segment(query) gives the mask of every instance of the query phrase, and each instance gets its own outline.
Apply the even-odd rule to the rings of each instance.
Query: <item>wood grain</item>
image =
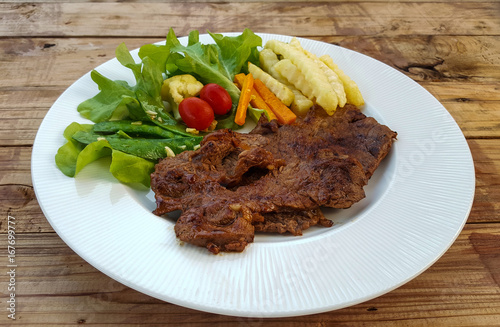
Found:
[[[447,253],[423,274],[392,292],[372,300],[348,308],[321,314],[291,318],[278,318],[266,320],[231,317],[214,314],[208,314],[166,303],[135,291],[113,280],[92,267],[66,246],[58,236],[53,234],[24,233],[18,240],[18,287],[16,298],[19,302],[19,324],[33,326],[40,324],[50,325],[65,324],[116,324],[125,325],[155,323],[162,320],[162,325],[178,325],[186,322],[196,327],[209,323],[224,326],[259,326],[263,324],[273,326],[318,326],[338,324],[345,326],[367,325],[372,326],[422,326],[422,318],[426,325],[439,325],[444,322],[454,326],[493,326],[500,318],[500,266],[495,257],[500,251],[500,233],[494,224],[468,225]]]
[[[494,50],[500,48],[500,36],[420,36],[382,37],[378,36],[336,37],[311,37],[314,39],[341,46],[367,55],[388,64],[418,82],[479,83],[496,84],[500,78],[500,54]],[[51,86],[68,86],[85,73],[114,57],[114,51],[119,44],[124,42],[130,50],[146,44],[164,40],[164,36],[156,38],[109,39],[89,38],[14,38],[0,39],[0,47],[3,59],[0,63],[0,68],[4,73],[4,79],[0,80],[0,88],[9,87],[16,91],[16,87]],[[11,62],[17,62],[14,67]]]
[[[170,3],[80,3],[26,3],[18,4],[0,3],[0,14],[3,18],[3,22],[0,26],[0,35],[11,37],[26,36],[101,36],[124,37],[128,36],[163,37],[171,26],[179,35],[185,35],[190,29],[209,30],[213,32],[238,32],[247,27],[253,27],[254,31],[302,36],[333,35],[459,35],[486,35],[497,34],[500,29],[500,21],[496,19],[500,4],[495,2],[463,3],[431,2],[427,3],[377,2],[330,3],[320,2],[308,2],[306,7],[303,3],[289,2],[284,3],[264,2],[215,3],[198,3],[194,11],[192,4],[180,2]]]
[[[18,315],[15,322],[0,315],[0,325],[31,326],[104,325],[137,326],[147,325],[164,326],[342,326],[496,326],[500,320],[500,85],[500,2],[479,0],[373,0],[353,1],[331,0],[307,1],[297,0],[257,1],[234,0],[218,2],[207,0],[135,0],[127,1],[107,0],[96,2],[89,0],[34,0],[27,3],[9,0],[0,2],[0,172],[0,216],[16,216],[18,275],[16,292]],[[240,31],[249,26],[253,31],[308,37],[351,49],[380,60],[419,83],[441,102],[455,119],[466,137],[474,160],[476,176],[476,189],[473,206],[465,228],[442,258],[414,280],[383,296],[345,309],[302,317],[267,319],[249,319],[199,312],[155,299],[124,286],[96,270],[77,255],[56,235],[41,211],[32,186],[30,169],[33,140],[43,117],[62,92],[85,73],[114,57],[114,49],[123,41],[131,49],[164,39],[169,26],[181,37],[193,29],[216,32]],[[0,239],[6,239],[6,223],[4,217],[0,221]],[[0,272],[0,283],[3,295],[8,275]],[[0,255],[6,256],[6,246],[0,246]]]

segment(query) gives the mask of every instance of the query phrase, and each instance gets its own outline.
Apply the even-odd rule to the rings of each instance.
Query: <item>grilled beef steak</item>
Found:
[[[263,118],[254,130],[248,134],[237,133],[230,130],[220,130],[206,136],[197,151],[186,151],[175,157],[162,159],[151,176],[151,184],[156,197],[157,209],[153,213],[160,215],[176,210],[182,211],[175,227],[176,236],[183,241],[208,248],[213,254],[222,251],[242,251],[248,243],[253,241],[255,231],[300,234],[312,225],[331,226],[332,222],[326,219],[321,212],[320,207],[347,208],[364,197],[363,187],[390,149],[396,133],[363,114],[354,106],[347,105],[329,117],[322,108],[312,108],[305,118],[299,119],[292,125],[281,125],[276,121],[267,122]]]

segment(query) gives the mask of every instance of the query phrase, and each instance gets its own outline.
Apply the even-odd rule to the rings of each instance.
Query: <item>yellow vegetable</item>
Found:
[[[319,68],[323,71],[327,78],[330,84],[337,95],[338,99],[338,104],[341,108],[346,104],[347,100],[346,98],[346,94],[343,83],[339,76],[335,72],[335,71],[331,69],[315,55],[304,49],[303,48],[304,53],[311,59],[312,59],[314,63],[318,65]]]
[[[294,87],[291,89],[294,94],[294,100],[291,105],[290,107],[293,112],[297,115],[302,116],[304,116],[313,105],[313,102],[303,95],[299,90]]]
[[[280,64],[283,60],[274,65],[276,70],[286,78],[292,84],[306,96],[311,100],[315,100],[317,104],[324,108],[324,109],[330,116],[335,112],[338,104],[338,98],[336,93],[333,89],[323,71],[302,51],[291,45],[275,40],[271,40],[266,43],[265,47],[289,60],[297,69],[298,74],[290,74],[286,77],[276,66]],[[293,77],[297,77],[301,80],[294,80]],[[310,85],[308,88],[306,84]]]
[[[263,49],[259,54],[259,59],[260,65],[264,71],[268,73],[281,83],[288,87],[294,94],[294,98],[290,106],[290,107],[295,114],[302,116],[306,114],[308,110],[313,106],[313,102],[305,96],[294,86],[285,78],[275,70],[274,65],[280,61],[277,56],[271,49]]]
[[[181,118],[178,109],[180,102],[187,97],[191,97],[199,95],[200,92],[204,85],[193,76],[188,74],[183,75],[177,75],[164,80],[161,91],[162,100],[169,103],[174,115],[174,119],[180,120]]]
[[[364,100],[357,84],[347,75],[334,63],[332,58],[328,55],[322,55],[319,59],[324,63],[338,75],[342,82],[346,93],[347,103],[354,104],[352,105],[360,106],[364,104]]]
[[[270,49],[264,49],[259,52],[259,59],[260,67],[265,71],[275,78],[279,80],[279,76],[273,68],[273,67],[279,60],[276,54]]]

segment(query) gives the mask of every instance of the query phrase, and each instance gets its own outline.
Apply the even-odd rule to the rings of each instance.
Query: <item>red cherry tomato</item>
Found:
[[[197,129],[198,130],[204,130],[210,126],[214,119],[214,113],[210,105],[205,101],[199,98],[195,97],[190,97],[183,99],[179,105],[179,113],[182,119],[188,127]]]
[[[211,83],[205,85],[202,89],[200,93],[200,98],[206,101],[212,108],[215,114],[220,115],[226,114],[230,110],[232,106],[232,101],[230,96],[228,92],[224,88],[217,84]]]

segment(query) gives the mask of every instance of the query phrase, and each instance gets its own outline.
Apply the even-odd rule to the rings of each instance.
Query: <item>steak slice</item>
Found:
[[[342,108],[338,108],[334,115],[330,116],[320,107],[314,106],[310,109],[307,115],[295,125],[287,125],[281,126],[275,121],[261,123],[250,133],[263,135],[270,140],[269,144],[277,145],[265,148],[279,157],[279,153],[288,145],[294,147],[299,155],[304,151],[311,151],[311,147],[318,149],[327,149],[337,155],[346,155],[354,158],[360,162],[368,178],[372,176],[382,160],[390,151],[393,141],[397,137],[397,133],[393,131],[388,127],[377,122],[374,118],[365,116],[356,106],[347,104]]]
[[[220,130],[206,136],[197,151],[186,151],[175,157],[160,160],[151,176],[151,184],[156,197],[157,207],[154,213],[160,215],[176,210],[182,211],[175,227],[176,236],[181,240],[195,245],[207,247],[213,254],[222,251],[242,251],[248,243],[253,241],[255,231],[286,233],[301,235],[302,231],[314,225],[329,227],[333,224],[322,215],[320,206],[347,208],[364,198],[363,187],[390,148],[396,133],[364,115],[355,106],[345,106],[332,116],[326,115],[321,108],[313,108],[307,116],[292,125],[281,125],[275,121],[261,120],[255,129],[247,135],[227,130]]]
[[[272,212],[263,215],[259,220],[255,219],[253,225],[256,232],[261,232],[278,233],[282,234],[288,232],[295,236],[302,235],[302,231],[307,229],[312,226],[317,225],[325,227],[330,227],[334,224],[332,221],[325,218],[320,208],[310,209],[312,210]]]
[[[331,226],[322,215],[318,214],[319,206],[348,207],[364,197],[363,187],[366,183],[366,177],[359,162],[346,156],[338,157],[326,151],[310,154],[311,158],[304,160],[296,156],[291,157],[285,166],[285,159],[277,159],[263,147],[270,141],[259,135],[246,135],[227,130],[220,130],[204,139],[199,150],[187,151],[175,157],[162,160],[156,167],[155,171],[151,176],[151,184],[156,198],[157,208],[153,213],[160,215],[176,210],[183,211],[175,226],[176,235],[180,240],[197,245],[204,246],[214,253],[221,251],[241,251],[249,242],[253,241],[254,231],[253,222],[258,224],[258,230],[267,231],[288,231],[295,235],[300,235],[304,229],[319,223],[324,226]],[[285,217],[289,218],[290,222],[281,224]],[[265,218],[274,218],[266,223]],[[335,185],[345,185],[340,188]]]

